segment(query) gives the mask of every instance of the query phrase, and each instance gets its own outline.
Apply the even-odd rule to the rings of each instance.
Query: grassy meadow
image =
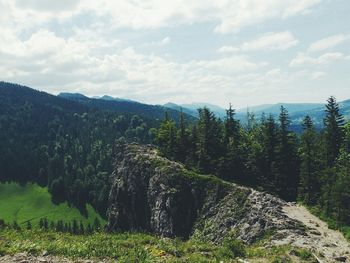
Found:
[[[40,218],[46,218],[50,221],[56,221],[61,220],[65,222],[70,222],[75,218],[78,222],[82,221],[84,225],[92,224],[97,217],[103,225],[105,222],[97,212],[89,205],[87,205],[87,217],[84,216],[74,207],[69,206],[66,202],[58,205],[52,203],[50,194],[46,187],[41,187],[35,184],[29,184],[22,186],[16,183],[2,183],[0,186],[0,219],[2,219],[9,223],[16,221],[20,226],[24,226],[28,220],[34,227],[38,225]]]

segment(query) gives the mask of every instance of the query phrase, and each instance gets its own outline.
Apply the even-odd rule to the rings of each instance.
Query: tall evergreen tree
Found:
[[[244,178],[244,167],[243,154],[241,150],[240,143],[240,125],[239,121],[234,118],[235,114],[235,111],[230,103],[228,110],[226,110],[226,115],[224,123],[223,148],[221,155],[223,156],[220,160],[219,174],[226,180],[233,181],[239,181],[243,182],[246,178]]]
[[[338,103],[337,103],[335,98],[332,96],[327,100],[326,109],[326,115],[324,119],[325,133],[324,131],[325,139],[325,151],[327,163],[329,167],[333,166],[337,157],[338,157],[341,146],[342,145],[343,135],[344,118],[340,112]]]
[[[273,166],[275,162],[276,158],[277,136],[277,125],[273,116],[269,115],[267,119],[263,116],[262,121],[262,148],[263,156],[261,164],[262,178],[259,179],[264,188],[272,191],[275,188],[273,187],[274,179]]]
[[[159,146],[161,152],[167,157],[173,160],[176,156],[176,127],[175,122],[166,117],[165,119],[160,126],[157,133],[156,137],[156,141]]]
[[[299,173],[299,166],[296,147],[296,135],[289,131],[290,121],[289,117],[288,112],[282,105],[279,117],[279,127],[277,135],[278,143],[276,149],[276,160],[274,164],[275,184],[275,190],[278,195],[287,200],[295,200],[297,193],[297,189]]]
[[[176,139],[177,140],[176,143],[177,144],[176,151],[176,159],[183,163],[186,161],[188,152],[188,141],[189,141],[185,123],[184,114],[181,107],[180,113],[179,124],[179,128],[177,132]]]
[[[211,173],[215,174],[216,172],[218,161],[220,155],[221,147],[221,129],[220,124],[213,113],[206,107],[199,109],[198,132],[198,142],[197,146],[198,162],[198,167],[202,172],[207,173]]]
[[[320,183],[319,179],[321,166],[320,161],[320,151],[319,146],[318,137],[313,125],[312,119],[308,116],[306,116],[303,121],[303,132],[301,136],[301,143],[299,152],[301,160],[300,173],[300,181],[298,191],[298,198],[300,201],[310,205],[314,205],[318,202],[320,190]]]

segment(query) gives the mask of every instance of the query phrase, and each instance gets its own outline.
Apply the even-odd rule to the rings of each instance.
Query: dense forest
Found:
[[[47,186],[55,203],[67,201],[84,212],[86,202],[90,203],[101,215],[105,215],[110,184],[109,179],[112,169],[115,141],[122,140],[156,144],[162,154],[171,159],[182,162],[189,168],[202,173],[213,174],[225,180],[249,186],[275,194],[289,201],[299,201],[311,206],[319,207],[327,216],[350,225],[350,124],[345,122],[335,98],[330,97],[325,108],[324,127],[321,131],[315,129],[312,118],[306,116],[302,124],[302,134],[297,134],[292,131],[290,118],[286,109],[282,105],[278,120],[271,115],[258,117],[248,113],[248,122],[243,124],[236,118],[234,109],[230,106],[224,119],[219,118],[207,108],[198,109],[198,120],[194,121],[191,117],[181,112],[172,111],[168,114],[165,109],[132,102],[114,102],[89,99],[70,99],[62,98],[17,85],[0,82],[0,181],[33,182],[43,186]],[[158,120],[163,115],[163,121]]]
[[[101,215],[105,215],[109,190],[109,177],[112,171],[113,153],[116,140],[136,141],[142,143],[148,143],[153,141],[155,127],[159,126],[159,121],[148,116],[164,116],[164,110],[140,104],[132,106],[126,109],[122,107],[113,107],[113,102],[106,102],[105,108],[102,100],[95,103],[82,103],[61,98],[18,85],[0,82],[0,181],[14,181],[22,183],[35,182],[43,186],[48,186],[55,203],[67,201],[84,212],[86,202],[90,203]],[[129,108],[142,107],[144,112],[143,116],[137,115]]]
[[[307,205],[317,207],[328,217],[350,225],[350,121],[346,124],[334,97],[330,97],[325,107],[324,128],[320,131],[315,130],[312,119],[306,115],[302,124],[303,131],[299,136],[289,128],[291,123],[286,109],[281,105],[278,121],[271,115],[267,116],[263,115],[258,120],[253,114],[249,114],[247,124],[243,125],[235,117],[231,104],[223,121],[207,108],[199,109],[199,121],[195,124],[187,124],[183,117],[178,125],[168,117],[163,122],[157,132],[156,141],[162,154],[171,159],[180,161],[190,168],[199,172],[216,175],[226,180],[254,187],[277,195],[288,201],[300,201]]]

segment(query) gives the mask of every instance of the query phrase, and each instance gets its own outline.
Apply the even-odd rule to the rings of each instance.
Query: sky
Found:
[[[350,98],[350,0],[112,0],[62,0],[58,1],[38,0],[0,0],[0,80],[17,83],[54,94],[61,92],[76,92],[91,96],[107,95],[135,100],[150,104],[206,102],[225,107],[231,102],[235,108],[282,102],[324,102],[331,94],[340,101]]]

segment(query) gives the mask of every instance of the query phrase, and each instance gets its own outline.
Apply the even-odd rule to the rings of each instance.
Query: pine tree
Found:
[[[340,149],[343,141],[343,133],[344,119],[341,113],[340,114],[339,106],[334,97],[332,96],[327,100],[326,111],[325,109],[326,115],[324,119],[325,133],[325,150],[327,163],[329,167],[333,167],[335,161],[339,154]]]
[[[186,130],[186,126],[184,116],[184,114],[181,107],[180,115],[179,128],[177,132],[176,141],[176,146],[177,144],[176,151],[176,160],[177,160],[184,163],[186,161],[187,157],[188,149],[187,151],[188,143],[188,135]]]
[[[198,127],[198,142],[197,147],[198,163],[198,167],[201,172],[206,173],[210,173],[215,174],[217,169],[218,162],[222,151],[221,142],[221,134],[222,134],[220,122],[216,118],[214,114],[206,107],[198,110],[199,114]]]
[[[316,205],[319,199],[320,185],[319,178],[321,166],[320,161],[320,151],[318,143],[318,137],[313,125],[313,123],[310,117],[306,116],[303,122],[303,132],[301,136],[301,142],[299,154],[301,159],[300,176],[300,181],[298,191],[298,199],[303,202],[309,205]]]
[[[290,120],[288,114],[288,112],[282,105],[279,117],[279,127],[277,135],[278,143],[276,149],[276,160],[274,164],[275,186],[275,190],[278,195],[285,199],[289,201],[295,200],[297,195],[297,191],[299,172],[299,166],[297,153],[296,146],[296,139],[295,134],[289,131]]]
[[[156,135],[156,141],[162,154],[171,159],[174,159],[176,155],[175,156],[176,148],[176,126],[174,121],[170,120],[169,120],[167,116],[160,126]]]
[[[244,183],[248,183],[247,179],[244,175],[244,162],[243,158],[242,158],[244,154],[241,150],[240,145],[240,126],[239,121],[234,118],[235,115],[235,111],[230,103],[228,110],[226,110],[226,115],[224,123],[223,146],[223,150],[221,154],[223,156],[220,161],[219,173],[223,179],[230,181],[234,181]]]
[[[32,225],[30,221],[27,221],[27,227],[26,225],[27,230],[31,230],[32,229]]]
[[[262,117],[262,143],[261,141],[262,147],[263,157],[261,163],[261,177],[259,180],[263,187],[268,190],[272,191],[274,189],[273,185],[274,181],[274,177],[273,166],[275,162],[276,158],[276,149],[278,141],[277,140],[277,125],[273,116],[271,114],[266,120],[264,114]]]

